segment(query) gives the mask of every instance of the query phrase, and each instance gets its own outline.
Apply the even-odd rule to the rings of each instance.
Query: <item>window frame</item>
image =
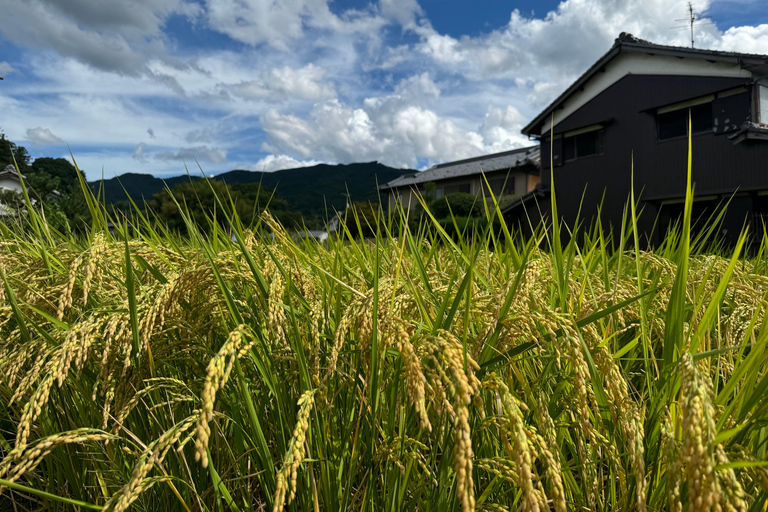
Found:
[[[483,184],[484,194],[485,197],[491,197],[491,192],[494,197],[498,198],[504,195],[515,195],[515,177],[511,175],[507,175],[506,177],[497,178],[488,180],[489,187]]]
[[[757,99],[756,104],[757,118],[757,122],[761,124],[768,124],[768,80],[761,80],[756,83]]]
[[[702,100],[695,100],[670,108],[663,108],[657,109],[654,118],[656,130],[656,142],[660,143],[687,138],[689,134],[689,125],[688,121],[690,112],[691,127],[692,129],[690,135],[695,136],[707,133],[712,133],[714,126],[714,122],[713,103],[716,96],[712,95]],[[683,122],[684,130],[684,134],[661,138],[661,126],[660,117],[672,115],[671,114],[682,117],[681,121]],[[706,106],[709,110],[709,124],[705,128],[693,130],[694,126],[693,119],[694,109],[702,109]]]
[[[602,126],[583,130],[576,130],[563,134],[562,141],[562,163],[571,162],[591,157],[600,156],[605,154],[605,127]],[[579,138],[583,138],[586,136],[591,136],[595,134],[595,142],[596,152],[580,155],[578,150],[579,144]],[[570,140],[573,148],[574,153],[572,157],[568,157],[567,154]]]

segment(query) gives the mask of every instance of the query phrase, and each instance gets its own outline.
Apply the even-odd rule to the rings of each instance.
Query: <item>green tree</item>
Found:
[[[63,194],[69,193],[75,189],[80,189],[80,185],[75,167],[67,160],[63,158],[58,158],[42,157],[34,160],[27,172],[28,177],[36,175],[46,178],[52,181],[58,180],[53,188]]]
[[[373,203],[355,202],[352,206],[345,211],[343,222],[353,237],[357,237],[366,238],[375,236],[378,226],[383,220],[383,215],[379,203]]]
[[[292,227],[300,223],[300,215],[290,210],[286,201],[277,196],[273,192],[256,184],[238,184],[230,185],[218,180],[198,180],[179,184],[170,189],[166,189],[155,195],[148,205],[169,227],[183,231],[187,228],[181,210],[187,212],[193,221],[203,230],[207,228],[209,224],[207,219],[215,217],[224,225],[225,218],[216,197],[225,205],[228,214],[233,214],[231,204],[234,204],[234,211],[245,225],[253,224],[267,207],[273,215],[284,225]]]
[[[467,193],[453,193],[432,201],[429,205],[430,210],[437,219],[449,218],[451,214],[456,217],[475,217],[484,215],[482,199]]]

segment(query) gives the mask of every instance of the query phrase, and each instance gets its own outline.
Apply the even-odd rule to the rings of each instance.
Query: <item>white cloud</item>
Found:
[[[5,61],[0,61],[0,75],[7,75],[12,73],[16,71],[10,64]]]
[[[252,171],[271,172],[280,170],[297,168],[314,166],[323,163],[323,162],[315,160],[305,160],[301,161],[286,155],[274,155],[270,154],[261,159],[250,167]]]
[[[524,17],[517,9],[511,13],[509,23],[500,29],[480,36],[456,38],[438,33],[429,27],[420,28],[421,41],[418,46],[418,50],[439,65],[473,80],[487,80],[493,77],[533,77],[536,81],[544,79],[564,84],[574,78],[608,50],[619,33],[624,32],[659,43],[686,46],[687,37],[683,31],[669,30],[670,6],[668,0],[628,0],[622,1],[566,0],[543,18]],[[698,38],[703,46],[717,41],[717,28],[710,26],[700,26]],[[710,0],[701,0],[694,5],[697,11],[705,11],[710,4]]]
[[[306,119],[272,110],[262,117],[262,126],[268,136],[268,144],[265,149],[344,163],[377,160],[393,167],[415,167],[420,159],[428,159],[434,162],[460,159],[522,146],[526,139],[519,134],[520,114],[512,107],[504,111],[490,110],[483,127],[485,136],[474,130],[463,129],[453,120],[442,117],[427,107],[413,104],[408,95],[394,94],[389,96],[365,99],[362,108],[353,108],[335,99],[317,105]],[[402,91],[415,84],[430,90],[433,84],[426,76],[417,76],[404,82]],[[511,134],[516,126],[518,135]]]
[[[145,71],[144,65],[149,56],[167,58],[162,29],[166,19],[174,12],[191,13],[190,7],[182,7],[181,0],[125,0],[118,2],[105,2],[98,0],[4,0],[3,5],[3,14],[0,18],[0,31],[12,42],[29,47],[55,51],[59,55],[73,57],[96,68],[130,74],[134,74]]]
[[[133,153],[132,158],[140,162],[144,163],[148,162],[148,155],[146,152],[147,144],[142,142],[143,143],[139,143]]]
[[[757,54],[768,54],[768,24],[762,24],[757,26],[746,26],[729,28],[722,36],[722,40],[719,47],[725,50],[736,51]]]
[[[171,151],[157,152],[151,156],[161,161],[181,161],[194,162],[195,160],[203,162],[207,162],[215,164],[224,164],[227,160],[227,149],[205,146],[192,147],[182,148],[174,152]]]
[[[325,75],[325,70],[310,63],[305,67],[298,69],[294,69],[287,66],[280,68],[274,68],[265,73],[259,80],[249,81],[227,86],[226,89],[236,96],[246,100],[284,101],[289,99],[310,100],[321,100],[335,97],[335,92],[332,86],[322,81]]]
[[[521,133],[522,128],[526,124],[527,120],[514,106],[507,106],[506,109],[491,107],[486,113],[481,127],[479,131],[483,138],[485,143],[494,146],[509,148],[510,146],[523,145],[527,143],[526,139]]]
[[[379,7],[381,14],[386,18],[395,21],[405,29],[415,29],[419,24],[419,22],[424,13],[421,7],[416,0],[380,0]]]
[[[47,128],[38,127],[36,128],[26,130],[26,137],[34,146],[42,146],[54,144],[61,144],[65,142],[55,135]]]
[[[208,22],[211,28],[228,36],[235,40],[251,45],[266,43],[281,50],[287,50],[290,44],[303,36],[305,25],[327,28],[339,25],[341,21],[329,10],[326,0],[206,0]]]
[[[216,164],[223,164],[227,162],[227,150],[222,148],[210,147],[205,145],[201,146],[189,147],[181,148],[175,151],[169,151],[149,150],[150,146],[143,142],[138,144],[133,152],[132,157],[135,160],[146,164],[153,160],[160,162],[170,162],[181,161],[191,163],[195,161]]]

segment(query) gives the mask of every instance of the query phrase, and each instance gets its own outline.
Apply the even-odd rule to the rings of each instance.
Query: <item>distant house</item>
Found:
[[[297,242],[302,239],[314,239],[322,243],[326,242],[328,240],[329,234],[326,230],[300,230],[292,235],[293,240]]]
[[[21,181],[18,173],[14,165],[11,164],[6,166],[4,170],[0,174],[0,191],[11,191],[21,195],[22,191]],[[8,215],[15,213],[7,206],[0,203],[0,216]]]
[[[694,215],[708,215],[723,201],[732,197],[723,228],[731,236],[737,234],[745,221],[758,227],[768,212],[768,56],[665,46],[654,44],[622,33],[610,50],[523,129],[523,133],[541,142],[542,186],[506,207],[505,214],[509,222],[527,224],[529,218],[535,222],[550,209],[552,164],[558,211],[571,227],[580,209],[582,222],[593,221],[600,203],[603,226],[619,227],[629,194],[633,167],[635,194],[644,210],[640,226],[654,244],[680,215],[684,199],[687,167],[688,115],[692,118],[693,180],[695,188]]]
[[[539,146],[532,146],[509,151],[436,165],[429,169],[395,179],[380,187],[381,191],[388,194],[390,207],[399,203],[406,207],[415,208],[419,203],[417,194],[438,199],[452,193],[466,193],[490,198],[490,192],[503,203],[507,203],[530,192],[539,182]]]
[[[10,190],[18,193],[22,193],[22,188],[19,175],[14,165],[11,164],[6,166],[4,170],[0,174],[0,190]]]

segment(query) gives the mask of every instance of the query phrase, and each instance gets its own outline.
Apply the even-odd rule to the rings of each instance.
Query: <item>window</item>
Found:
[[[439,199],[443,197],[443,189],[441,188],[436,188],[434,191],[434,197],[435,199]]]
[[[663,140],[686,136],[689,133],[687,128],[688,124],[689,110],[691,118],[692,133],[699,133],[711,131],[713,127],[712,104],[708,102],[703,104],[693,106],[689,108],[685,108],[663,113],[657,115],[658,139]]]
[[[759,118],[760,122],[764,124],[768,124],[768,85],[761,84],[758,86],[759,106]]]
[[[564,160],[568,161],[589,156],[603,154],[604,152],[604,130],[600,129],[563,138],[563,150]]]
[[[488,185],[490,185],[490,190],[496,198],[506,194],[514,194],[515,188],[515,179],[512,175],[505,178],[493,179],[488,181]],[[491,195],[487,189],[487,186],[484,186],[485,190],[485,195],[489,197]]]
[[[462,184],[457,185],[447,186],[444,189],[444,194],[446,195],[456,193],[470,193],[470,183]]]

